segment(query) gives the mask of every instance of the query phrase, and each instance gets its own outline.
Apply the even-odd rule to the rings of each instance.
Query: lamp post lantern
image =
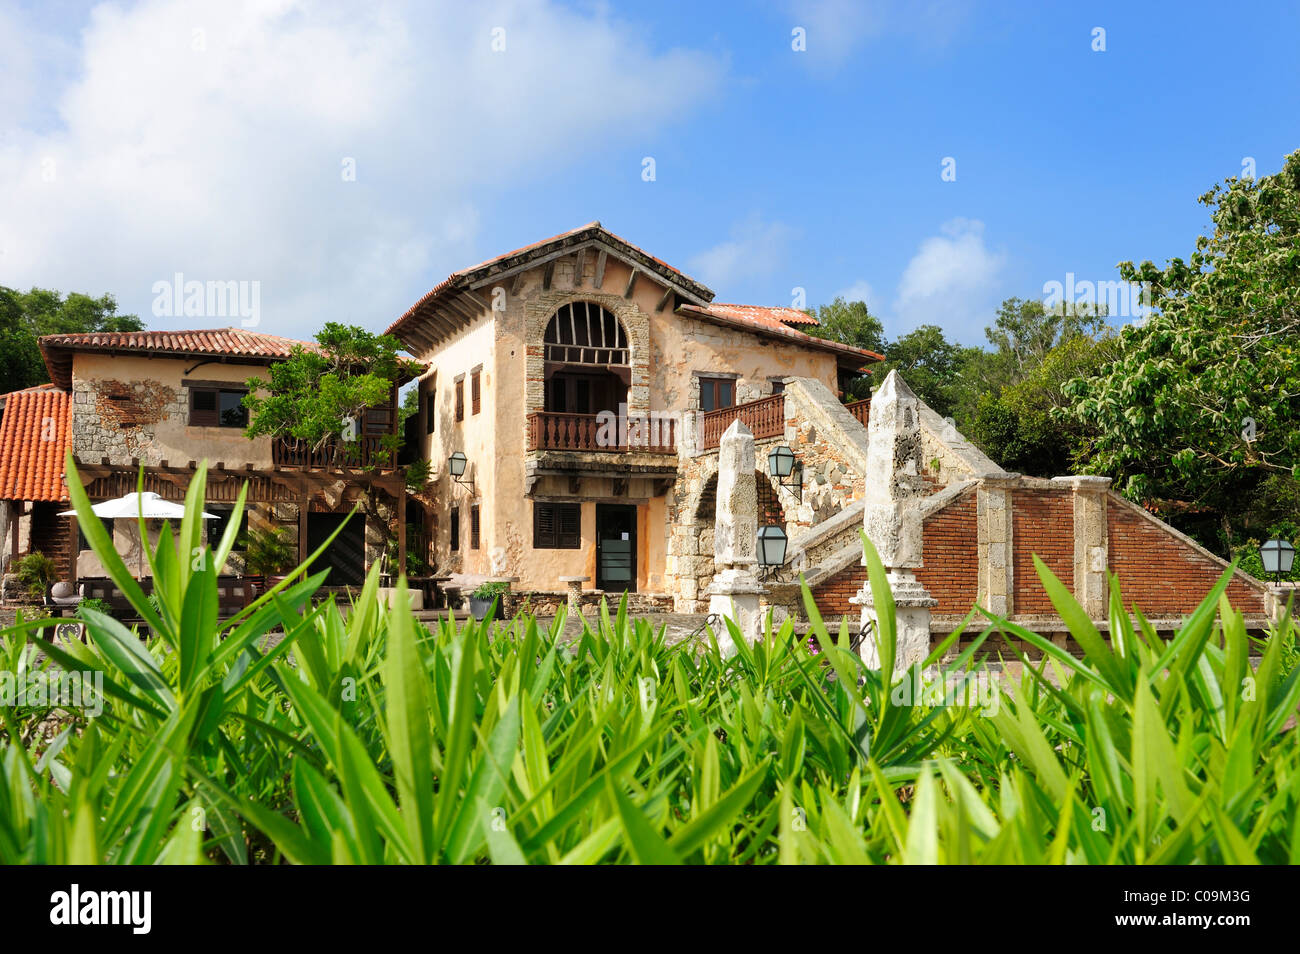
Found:
[[[466,471],[468,460],[465,454],[460,451],[455,451],[448,457],[448,464],[449,472],[455,482],[461,484],[472,485],[474,481],[462,479]]]
[[[772,449],[768,454],[769,473],[778,479],[780,485],[798,493],[800,500],[802,499],[802,464],[796,460],[794,453],[788,446],[781,445]]]
[[[1261,545],[1259,553],[1265,572],[1274,574],[1276,582],[1282,575],[1290,573],[1294,564],[1295,547],[1288,541],[1275,538],[1267,541]]]
[[[784,564],[788,540],[786,533],[782,527],[775,525],[764,525],[759,528],[757,538],[757,557],[759,565],[769,571]]]

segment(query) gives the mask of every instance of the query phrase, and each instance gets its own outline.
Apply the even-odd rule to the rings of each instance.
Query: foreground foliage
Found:
[[[1252,666],[1244,620],[1222,599],[1226,576],[1169,643],[1112,603],[1113,644],[1106,643],[1056,578],[1040,565],[1042,581],[1087,657],[1077,660],[1045,639],[997,619],[987,624],[1042,651],[1009,694],[985,682],[984,709],[949,704],[888,682],[849,652],[847,626],[832,636],[805,595],[820,653],[812,654],[785,623],[756,646],[724,659],[715,642],[668,645],[663,631],[606,608],[576,641],[563,639],[563,616],[544,629],[532,617],[491,625],[445,620],[431,630],[380,603],[373,572],[345,621],[331,601],[310,603],[323,575],[291,577],[230,621],[217,620],[216,573],[230,550],[238,511],[214,554],[202,545],[200,468],[176,539],[166,530],[152,558],[157,608],[140,592],[97,521],[84,521],[89,540],[152,634],[142,639],[102,612],[86,611],[88,641],[54,644],[44,623],[23,623],[3,633],[6,670],[91,670],[101,673],[106,699],[100,716],[39,706],[5,707],[0,762],[0,862],[719,863],[783,862],[1280,863],[1300,861],[1300,765],[1292,719],[1300,693],[1300,672],[1283,673],[1283,649],[1296,641],[1288,618]],[[881,613],[885,672],[893,669],[893,612],[883,569],[867,545],[871,582]],[[970,663],[980,639],[944,667],[950,679],[979,678]],[[69,461],[73,505],[90,506]]]

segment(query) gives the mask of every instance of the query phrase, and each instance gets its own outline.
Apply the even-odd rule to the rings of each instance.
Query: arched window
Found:
[[[598,305],[583,301],[563,305],[550,320],[544,334],[545,358],[546,362],[608,366],[628,366],[631,361],[627,335],[620,321],[614,315]]]

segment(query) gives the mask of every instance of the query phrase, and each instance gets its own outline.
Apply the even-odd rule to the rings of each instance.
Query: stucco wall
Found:
[[[189,393],[184,381],[213,381],[241,385],[250,378],[267,376],[262,366],[212,362],[196,365],[199,359],[148,358],[78,352],[73,362],[73,449],[79,460],[98,463],[105,456],[113,463],[129,463],[133,457],[150,466],[165,460],[172,466],[184,466],[191,460],[224,461],[228,468],[242,468],[246,463],[262,469],[271,467],[271,443],[269,438],[247,439],[240,428],[198,427],[189,426]]]

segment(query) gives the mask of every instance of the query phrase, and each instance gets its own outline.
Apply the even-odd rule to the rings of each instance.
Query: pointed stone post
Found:
[[[868,453],[863,527],[885,566],[895,604],[896,636],[895,671],[902,671],[929,654],[931,608],[938,604],[915,577],[914,569],[922,565],[922,524],[919,506],[927,492],[921,470],[921,438],[918,399],[895,369],[873,395],[868,428]],[[862,607],[862,626],[878,621],[868,579],[855,599]],[[879,669],[881,660],[874,630],[861,644],[861,655],[868,666]]]
[[[761,635],[760,596],[765,592],[756,575],[758,510],[755,464],[754,438],[750,429],[737,418],[724,433],[720,441],[714,540],[715,576],[707,592],[710,612],[731,618],[751,645]],[[726,655],[734,654],[736,648],[725,627],[717,636],[721,648]]]

